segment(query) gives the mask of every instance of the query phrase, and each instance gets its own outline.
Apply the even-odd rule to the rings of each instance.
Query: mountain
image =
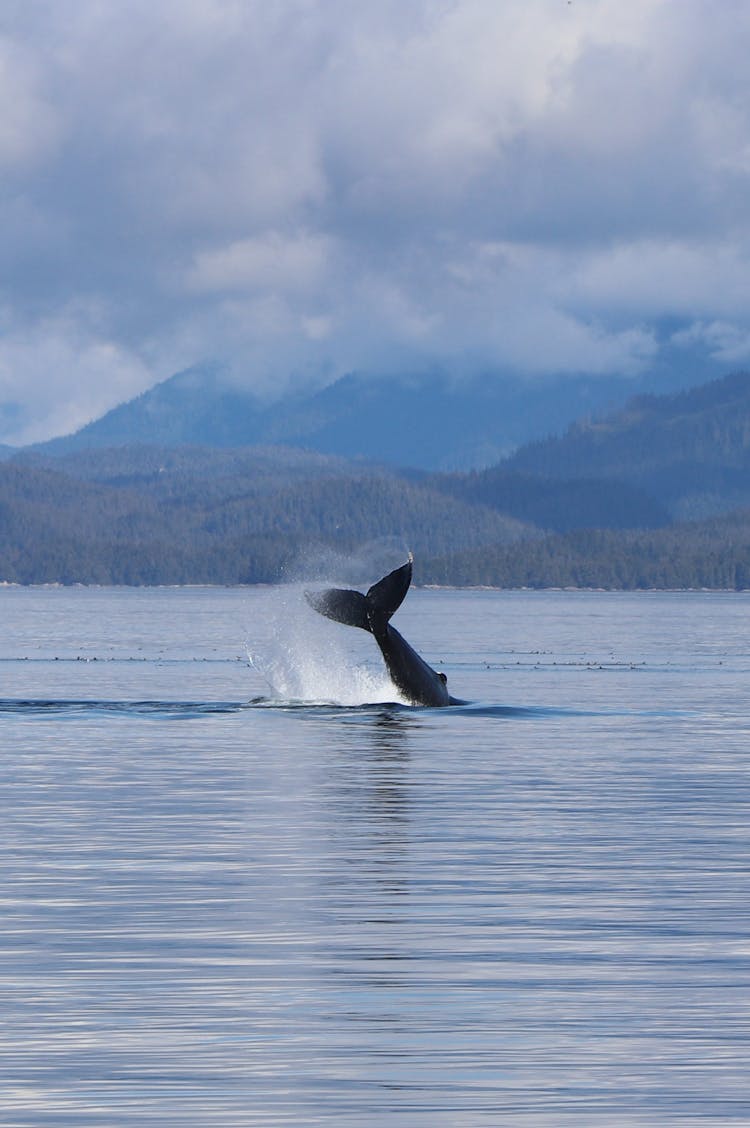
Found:
[[[70,478],[110,486],[143,489],[162,498],[200,499],[205,503],[215,496],[225,497],[289,487],[318,478],[349,478],[392,473],[384,469],[364,463],[354,465],[341,458],[280,446],[225,447],[221,448],[186,445],[170,446],[140,444],[105,448],[88,448],[50,456],[37,448],[15,452],[14,462],[19,465],[43,468],[66,475]]]
[[[562,437],[531,443],[490,469],[447,474],[394,468],[276,445],[234,448],[179,445],[91,447],[51,455],[37,448],[0,462],[0,578],[19,582],[192,583],[269,582],[299,573],[299,562],[373,552],[375,543],[413,549],[417,557],[416,582],[509,586],[678,587],[749,587],[750,579],[750,376],[740,374],[676,394],[633,398],[619,411],[578,421]],[[710,520],[680,520],[700,509],[712,515]]]
[[[529,439],[555,431],[585,412],[618,402],[626,393],[615,383],[606,388],[589,378],[528,381],[500,379],[496,373],[457,381],[437,373],[395,380],[348,376],[300,402],[281,403],[270,412],[263,433],[263,441],[282,441],[354,459],[365,458],[397,466],[451,470],[491,465]]]
[[[401,557],[409,547],[422,559],[448,553],[458,544],[473,550],[539,534],[492,508],[447,497],[427,487],[373,467],[348,467],[338,459],[296,451],[141,447],[84,451],[53,458],[32,451],[0,464],[0,581],[125,584],[273,582],[314,557],[349,554],[368,544],[397,543]]]
[[[514,587],[691,588],[750,588],[750,509],[702,522],[676,523],[657,529],[581,529],[544,536],[486,506],[469,504],[387,472],[348,473],[340,462],[294,452],[279,453],[196,449],[121,448],[50,459],[28,455],[0,463],[0,580],[24,583],[63,583],[142,584],[272,582],[285,578],[329,578],[346,567],[369,566],[381,558],[402,559],[406,547],[415,548],[417,582]]]
[[[588,588],[618,590],[708,589],[720,590],[750,590],[750,510],[746,509],[706,521],[677,523],[657,530],[581,530],[474,552],[461,551],[421,563],[422,582],[463,586],[490,586],[512,588]]]
[[[659,527],[670,523],[671,518],[668,509],[643,489],[626,482],[604,478],[580,478],[562,479],[510,471],[502,464],[489,469],[462,474],[426,476],[422,482],[439,491],[468,502],[486,505],[518,519],[549,531],[564,532],[575,529],[596,528],[618,529]]]
[[[706,517],[750,505],[750,373],[736,373],[697,387],[666,395],[642,395],[630,399],[622,409],[598,417],[591,415],[571,425],[562,436],[535,441],[519,449],[502,464],[504,472],[531,475],[538,479],[572,480],[584,477],[615,480],[643,490],[678,519]]]
[[[584,413],[601,410],[619,402],[632,390],[632,383],[624,380],[604,381],[586,377],[527,381],[504,379],[495,373],[456,382],[442,373],[388,379],[349,375],[323,389],[288,395],[272,405],[228,382],[218,368],[207,366],[181,372],[70,435],[38,445],[36,449],[52,454],[85,449],[144,443],[163,445],[188,444],[219,447],[273,444],[302,447],[322,453],[395,465],[447,470],[491,465],[526,441],[560,430]]]
[[[223,381],[216,366],[187,369],[160,383],[133,399],[116,407],[71,435],[36,444],[35,449],[52,455],[87,449],[142,444],[165,446],[189,444],[225,447],[250,445],[259,441],[265,408],[257,398],[246,392],[236,390]]]
[[[531,442],[488,469],[447,473],[394,467],[280,444],[250,446],[167,444],[97,446],[95,442],[31,448],[0,460],[0,579],[20,582],[175,583],[269,582],[298,573],[299,560],[342,558],[386,543],[417,554],[416,582],[517,586],[686,587],[747,587],[750,583],[750,374],[737,374],[677,393],[632,397],[622,409],[579,419],[562,436]],[[217,413],[212,418],[203,397],[210,395],[204,377],[184,374],[117,411],[131,429],[163,432],[166,421],[212,430],[229,438],[229,414],[220,380],[209,398]],[[306,427],[334,436],[334,406],[346,417],[357,403],[373,429],[384,403],[385,385],[357,388],[352,380],[346,396],[332,387],[327,412],[313,420],[309,400],[287,403],[283,426],[297,434]],[[425,397],[423,385],[391,404],[395,432],[407,442],[412,409]],[[238,431],[270,429],[272,412],[256,401]],[[191,402],[195,417],[182,413]]]

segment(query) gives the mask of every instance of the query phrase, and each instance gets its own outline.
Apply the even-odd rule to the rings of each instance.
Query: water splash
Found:
[[[267,683],[275,698],[279,700],[352,706],[374,703],[399,702],[405,703],[388,676],[373,639],[368,634],[330,622],[312,610],[306,602],[302,584],[269,591],[265,618],[272,627],[264,637],[249,637],[245,647],[249,661]]]
[[[381,577],[405,562],[410,548],[398,537],[381,537],[362,544],[355,549],[341,551],[325,545],[307,545],[300,548],[295,559],[287,563],[285,570],[286,581],[290,583],[320,583],[329,586],[357,587],[364,590]]]

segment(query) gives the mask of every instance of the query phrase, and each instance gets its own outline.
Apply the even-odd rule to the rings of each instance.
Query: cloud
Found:
[[[708,323],[696,322],[687,329],[678,332],[673,335],[673,341],[678,347],[704,346],[711,357],[728,364],[746,364],[750,359],[750,329],[742,328],[735,324],[718,321]]]
[[[678,240],[674,238],[663,240],[650,238],[578,255],[568,287],[569,298],[577,307],[600,311],[614,309],[638,317],[648,317],[658,310],[661,314],[688,318],[700,310],[704,315],[742,319],[750,306],[750,245],[722,239]]]
[[[740,358],[750,327],[750,83],[745,62],[750,41],[750,9],[738,0],[707,8],[703,0],[573,0],[419,0],[370,4],[340,0],[166,0],[110,5],[91,0],[7,4],[0,16],[0,95],[6,108],[0,128],[0,280],[3,437],[17,441],[70,428],[186,364],[214,357],[260,392],[298,381],[328,380],[348,370],[395,371],[438,363],[457,372],[473,367],[519,374],[645,372],[660,359],[659,325],[669,316],[697,329],[674,344],[701,346],[718,364]]]
[[[188,286],[198,292],[229,291],[275,291],[294,292],[308,289],[323,278],[327,258],[330,251],[329,240],[320,235],[296,234],[285,235],[270,230],[259,237],[237,240],[225,246],[198,252],[188,278]]]
[[[65,433],[106,410],[112,403],[145,390],[152,382],[151,374],[144,364],[121,345],[85,328],[86,319],[79,310],[38,322],[26,328],[16,328],[0,334],[0,422],[13,429],[13,440],[20,444],[38,442],[56,433]],[[25,403],[18,395],[18,388],[28,388],[30,393]]]
[[[9,178],[27,172],[46,157],[51,155],[59,138],[58,116],[54,107],[40,92],[42,77],[31,50],[0,35],[0,101],[4,107],[0,118],[0,171]]]

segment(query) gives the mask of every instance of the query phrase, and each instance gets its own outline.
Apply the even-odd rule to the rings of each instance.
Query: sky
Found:
[[[602,377],[648,374],[664,354],[700,356],[713,371],[750,367],[750,3],[740,0],[267,0],[2,0],[0,30],[0,442],[19,444],[68,432],[184,368],[209,361],[221,363],[229,378],[266,396],[330,381],[352,370],[384,375],[440,368],[457,378],[479,370],[526,378],[585,373]]]

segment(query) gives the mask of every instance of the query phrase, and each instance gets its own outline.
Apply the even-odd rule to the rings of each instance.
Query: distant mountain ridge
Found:
[[[430,476],[423,481],[440,491],[468,502],[488,505],[508,515],[549,531],[562,532],[586,528],[626,529],[631,528],[656,528],[670,523],[671,517],[668,509],[644,489],[626,482],[605,478],[555,478],[511,471],[502,464],[485,470],[461,474]]]
[[[559,482],[552,482],[552,533],[512,519],[489,499],[487,505],[445,493],[453,479],[409,481],[398,473],[348,465],[339,460],[297,451],[240,449],[121,447],[51,458],[28,452],[0,463],[0,582],[118,584],[271,583],[286,579],[331,579],[385,557],[398,562],[409,547],[415,551],[417,583],[539,587],[573,586],[635,589],[689,587],[750,588],[750,509],[696,523],[671,523],[659,528],[617,527],[618,516],[609,512],[608,527],[572,527],[570,516],[581,497],[580,483],[571,479],[572,500],[567,501]],[[595,483],[610,510],[620,497],[637,499],[617,482]],[[531,505],[542,504],[545,492],[531,483]],[[455,476],[462,488],[471,476]],[[477,474],[482,486],[495,483]]]
[[[408,470],[286,446],[92,445],[57,453],[31,448],[0,461],[0,579],[19,582],[178,583],[275,582],[311,550],[347,555],[384,541],[415,552],[421,581],[508,586],[743,587],[750,585],[750,374],[740,373],[679,393],[633,397],[620,410],[579,420],[560,437],[531,442],[491,468],[450,474]],[[156,427],[164,402],[147,396],[145,407]],[[205,390],[200,380],[194,388],[177,388],[182,403],[188,391],[200,402]],[[143,412],[144,404],[122,407]]]
[[[500,379],[496,373],[455,382],[441,372],[397,379],[349,375],[320,390],[292,394],[271,405],[228,381],[217,367],[207,366],[181,372],[83,427],[74,434],[36,445],[38,450],[52,454],[97,447],[139,444],[235,447],[259,444],[278,444],[303,447],[321,453],[403,466],[448,470],[492,465],[526,441],[560,430],[581,415],[619,403],[633,387],[626,379],[605,382],[587,377],[528,381]]]
[[[534,441],[522,447],[502,463],[505,471],[566,480],[585,477],[620,481],[646,491],[678,519],[702,518],[750,505],[750,373],[738,372],[697,387],[665,395],[642,395],[630,399],[621,409],[598,417],[589,417],[572,424],[563,435]]]
[[[329,456],[280,448],[214,449],[210,448],[134,446],[75,452],[55,458],[28,451],[0,463],[0,581],[125,584],[274,582],[289,575],[289,568],[313,552],[348,554],[368,543],[397,542],[402,555],[410,548],[423,559],[451,551],[458,542],[470,550],[538,535],[538,531],[488,506],[447,497],[428,487],[374,467],[353,466]]]
[[[616,411],[589,413],[571,424],[562,435],[533,440],[488,468],[447,474],[410,470],[409,479],[463,502],[488,506],[521,522],[560,533],[578,528],[654,528],[674,520],[710,517],[750,504],[750,374],[736,373],[697,387],[665,394],[635,395]],[[195,370],[178,375],[108,414],[74,436],[35,448],[41,455],[61,457],[100,449],[104,442],[115,448],[129,434],[167,437],[168,449],[182,450],[191,436],[209,434],[215,441],[201,457],[208,458],[208,450],[248,449],[243,440],[266,444],[276,476],[283,456],[282,437],[304,445],[312,432],[319,448],[351,447],[358,459],[344,462],[342,473],[360,473],[354,467],[375,469],[363,456],[362,433],[367,432],[372,448],[408,463],[407,453],[431,460],[417,423],[427,426],[432,408],[442,417],[456,388],[434,392],[421,381],[410,387],[348,379],[307,398],[301,396],[270,409],[245,393],[227,387],[218,371]],[[456,434],[472,431],[455,403],[451,423]],[[443,443],[442,422],[429,433],[430,442]],[[322,453],[313,446],[308,452],[324,460],[344,457],[339,454]],[[488,390],[486,403],[498,404],[500,394],[496,388]],[[487,409],[484,427],[495,427],[495,414]],[[477,400],[467,396],[469,415],[476,410]]]
[[[61,454],[86,449],[132,445],[206,445],[229,447],[252,445],[260,441],[261,421],[264,411],[263,403],[250,393],[237,391],[223,381],[214,365],[184,370],[134,398],[112,409],[73,434],[35,445],[35,449],[52,454]]]

